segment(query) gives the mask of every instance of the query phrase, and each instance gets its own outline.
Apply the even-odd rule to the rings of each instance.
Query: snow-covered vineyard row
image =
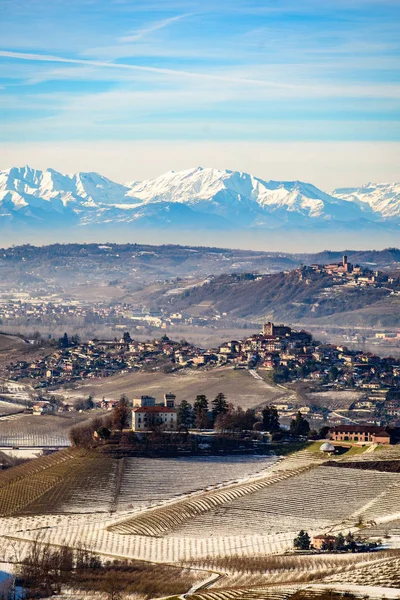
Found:
[[[368,565],[360,565],[356,570],[352,571],[351,578],[352,583],[358,585],[369,585],[391,587],[396,588],[400,588],[400,557],[381,560],[377,560],[374,564]],[[332,575],[325,580],[330,583],[342,583],[348,581],[348,574],[344,573]],[[398,597],[400,597],[400,590],[398,590]]]
[[[389,473],[378,473],[370,471],[358,471],[351,469],[340,469],[340,477],[335,467],[318,467],[291,478],[275,482],[273,486],[256,491],[250,495],[236,499],[231,502],[192,519],[176,529],[172,535],[185,536],[224,535],[228,532],[239,534],[256,534],[260,532],[260,523],[264,531],[271,533],[281,533],[287,531],[294,531],[300,526],[305,529],[324,529],[329,527],[332,522],[341,522],[376,497],[377,486],[388,491],[400,485],[400,475]]]
[[[3,401],[0,400],[0,418],[4,415],[9,415],[15,413],[17,413],[25,409],[25,406],[21,404],[14,403]]]
[[[66,447],[71,445],[67,435],[60,434],[40,433],[33,432],[5,434],[0,435],[0,446],[19,447],[24,447],[24,446],[41,448],[46,447]]]
[[[159,536],[173,530],[181,524],[194,518],[199,515],[210,511],[220,506],[230,503],[238,498],[252,494],[257,491],[273,485],[282,480],[293,477],[310,468],[306,466],[293,470],[281,471],[255,482],[234,485],[218,491],[210,491],[193,498],[185,499],[170,506],[158,508],[113,525],[110,530],[117,533],[135,535]]]
[[[184,538],[171,539],[167,538],[153,538],[142,536],[122,536],[107,530],[106,526],[113,521],[104,519],[104,515],[88,522],[87,517],[78,519],[76,517],[63,515],[61,522],[40,520],[35,525],[33,516],[29,523],[23,519],[14,522],[14,529],[10,528],[2,534],[3,548],[9,544],[10,540],[28,542],[39,538],[43,542],[59,545],[66,545],[70,547],[77,547],[81,544],[102,555],[110,557],[128,558],[163,563],[181,563],[211,556],[215,557],[235,555],[244,556],[259,556],[284,552],[291,548],[294,534],[247,536],[235,536],[212,538],[208,537],[200,539]]]
[[[188,600],[287,600],[298,597],[298,593],[302,592],[304,596],[311,600],[320,596],[321,592],[328,591],[337,593],[341,595],[345,598],[350,594],[357,599],[368,599],[372,600],[393,599],[398,600],[400,595],[398,590],[389,588],[391,587],[367,585],[362,586],[346,584],[345,585],[335,584],[312,584],[310,585],[290,585],[266,587],[257,587],[238,589],[221,590],[198,592],[191,595],[187,596]]]
[[[213,589],[219,589],[249,587],[284,584],[288,582],[295,583],[310,583],[314,581],[339,581],[342,575],[346,577],[356,569],[375,567],[383,563],[388,563],[392,560],[396,561],[400,555],[392,556],[393,552],[389,552],[390,558],[386,552],[383,559],[381,554],[366,553],[362,554],[338,554],[288,555],[269,557],[259,563],[259,568],[255,570],[243,559],[234,558],[230,560],[236,565],[234,570],[227,565],[220,561],[213,562],[201,561],[197,563],[203,568],[213,569],[224,573],[224,577],[217,580],[213,585]]]
[[[276,457],[260,456],[222,456],[218,457],[193,457],[173,459],[124,458],[121,483],[118,498],[117,511],[123,511],[129,509],[150,506],[180,495],[231,481],[238,480],[251,475],[261,474],[271,467],[276,461]]]

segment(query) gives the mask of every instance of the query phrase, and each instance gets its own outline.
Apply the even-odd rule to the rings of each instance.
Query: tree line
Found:
[[[201,430],[208,430],[213,429],[223,434],[244,432],[249,431],[270,433],[273,439],[279,440],[285,433],[281,426],[277,409],[271,405],[265,406],[260,413],[254,409],[244,409],[229,402],[224,394],[220,391],[210,403],[205,395],[197,395],[192,406],[186,399],[182,401],[177,409],[177,420],[178,430],[188,432],[192,427]],[[122,434],[125,429],[130,425],[132,408],[126,396],[122,395],[120,399],[110,414],[95,418],[82,424],[77,425],[70,430],[70,439],[73,445],[84,447],[93,446],[94,442],[106,442],[116,433]],[[308,437],[311,433],[309,423],[299,411],[291,421],[289,433],[294,437]],[[90,396],[86,403],[94,403]],[[153,429],[161,429],[156,424]]]

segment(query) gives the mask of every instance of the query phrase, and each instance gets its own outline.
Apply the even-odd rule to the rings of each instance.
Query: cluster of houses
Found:
[[[379,271],[372,271],[369,269],[358,265],[354,265],[348,261],[348,257],[344,255],[341,262],[337,263],[332,263],[324,265],[314,264],[310,266],[312,270],[318,273],[324,273],[336,278],[346,278],[350,280],[355,284],[359,286],[363,286],[370,285],[375,286],[380,283],[388,282],[391,283],[391,279]]]
[[[9,325],[16,326],[29,325],[33,327],[50,326],[73,326],[100,323],[116,325],[128,323],[130,318],[124,305],[112,305],[105,303],[98,303],[86,304],[76,300],[67,301],[56,293],[40,298],[31,297],[28,292],[14,291],[12,299],[7,295],[0,298],[0,319]]]
[[[210,369],[223,365],[231,365],[235,368],[261,368],[269,371],[277,383],[299,379],[313,381],[334,389],[350,389],[359,391],[363,396],[351,408],[367,418],[376,417],[377,411],[394,420],[400,419],[400,395],[392,394],[393,390],[400,389],[400,360],[392,357],[382,358],[372,353],[353,350],[341,345],[323,344],[313,340],[311,334],[302,330],[294,330],[287,326],[266,322],[260,334],[252,335],[242,340],[231,340],[211,349],[202,349],[184,341],[176,342],[165,336],[158,340],[148,341],[132,340],[128,332],[119,340],[94,340],[84,343],[74,342],[56,349],[48,356],[31,361],[20,361],[8,364],[8,377],[13,380],[34,379],[34,388],[49,387],[90,378],[108,377],[114,374],[137,370],[174,370],[184,368],[197,368]],[[290,411],[291,407],[282,407],[282,411]]]
[[[7,290],[7,294],[0,294],[0,320],[12,327],[24,327],[28,325],[33,328],[49,327],[78,328],[83,326],[102,325],[118,329],[124,327],[141,332],[150,331],[155,328],[164,329],[178,325],[201,326],[209,325],[210,320],[217,320],[222,316],[217,314],[211,319],[207,317],[197,317],[177,312],[166,314],[158,310],[154,310],[144,307],[139,310],[130,304],[111,304],[107,302],[85,303],[78,300],[65,300],[57,293],[50,294],[39,298],[31,297],[30,292],[12,291],[12,298],[10,298],[10,290]]]

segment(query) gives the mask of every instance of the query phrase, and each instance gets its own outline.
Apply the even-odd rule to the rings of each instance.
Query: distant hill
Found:
[[[61,298],[78,298],[84,301],[123,302],[155,311],[182,312],[195,316],[209,316],[226,313],[234,319],[261,320],[268,316],[272,319],[292,323],[316,321],[326,324],[359,322],[366,326],[399,326],[399,296],[393,295],[387,287],[352,288],[333,281],[328,275],[308,271],[306,275],[299,270],[300,265],[323,264],[340,261],[343,254],[347,254],[350,262],[390,273],[400,271],[400,249],[390,248],[380,251],[370,250],[361,252],[349,250],[338,252],[326,251],[316,254],[271,253],[197,246],[126,244],[56,244],[39,247],[27,245],[0,250],[0,291],[7,296],[11,290],[23,290],[38,297],[54,292]]]
[[[314,254],[294,255],[305,264],[310,264],[314,263],[323,264],[340,261],[343,255],[346,254],[352,263],[370,267],[371,269],[375,265],[378,267],[391,267],[397,264],[400,266],[400,249],[396,248],[387,248],[381,251],[371,250],[360,251],[350,250],[346,250],[333,252],[328,250]]]
[[[256,319],[269,318],[276,321],[291,323],[317,321],[333,325],[336,319],[340,322],[345,314],[350,323],[355,324],[361,311],[364,324],[370,323],[374,325],[396,326],[400,325],[400,297],[392,295],[392,291],[386,287],[350,287],[345,285],[345,281],[337,283],[328,274],[317,273],[308,268],[262,276],[252,274],[222,275],[214,278],[208,283],[199,287],[186,290],[183,294],[161,301],[161,306],[183,312],[209,316],[216,313],[226,313],[235,318]]]

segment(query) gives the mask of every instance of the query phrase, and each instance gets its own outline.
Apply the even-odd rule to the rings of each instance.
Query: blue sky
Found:
[[[144,144],[158,155],[165,146],[188,148],[197,142],[205,156],[215,148],[236,147],[235,169],[243,143],[272,148],[275,143],[322,145],[358,143],[361,150],[374,143],[385,144],[393,167],[393,143],[400,142],[400,2],[396,0],[263,0],[190,0],[171,2],[164,0],[133,1],[129,0],[0,0],[0,161],[4,162],[4,149],[10,144],[13,159],[21,149],[21,159],[38,156],[35,148],[76,148],[113,147],[118,154],[126,143]],[[148,173],[144,165],[139,164],[137,176]],[[184,164],[177,154],[177,169]],[[65,163],[66,169],[71,163],[72,153]],[[252,162],[248,159],[243,163],[251,168]]]

